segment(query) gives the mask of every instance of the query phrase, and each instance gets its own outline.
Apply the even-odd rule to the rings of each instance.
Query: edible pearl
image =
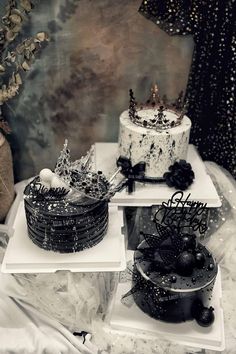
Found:
[[[58,177],[54,174],[51,180],[51,188],[63,188],[68,189],[68,186]]]
[[[50,169],[44,168],[46,169],[42,169],[39,174],[40,180],[43,184],[45,182],[50,184],[53,176],[54,175],[52,171]]]

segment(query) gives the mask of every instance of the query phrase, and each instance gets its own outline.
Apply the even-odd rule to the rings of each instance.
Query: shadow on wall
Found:
[[[16,181],[37,174],[41,168],[48,167],[53,168],[65,138],[68,138],[73,158],[77,158],[82,154],[96,141],[117,141],[120,113],[128,107],[128,89],[133,88],[138,99],[144,101],[149,94],[150,87],[156,80],[159,84],[161,93],[174,98],[180,90],[185,89],[192,55],[192,38],[170,37],[137,12],[142,0],[125,1],[97,0],[95,6],[93,1],[83,0],[57,0],[50,2],[43,0],[36,5],[35,10],[25,30],[28,35],[40,30],[49,30],[51,41],[39,60],[34,65],[34,70],[30,73],[20,94],[4,111],[13,129],[13,133],[10,140],[14,154]]]

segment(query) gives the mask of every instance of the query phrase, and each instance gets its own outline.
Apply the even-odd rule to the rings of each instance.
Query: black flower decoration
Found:
[[[163,178],[165,179],[166,183],[169,187],[174,187],[181,190],[185,190],[192,184],[195,177],[191,164],[186,162],[185,160],[180,160],[179,162],[175,162],[174,164],[169,167],[169,171],[165,173],[164,172]]]

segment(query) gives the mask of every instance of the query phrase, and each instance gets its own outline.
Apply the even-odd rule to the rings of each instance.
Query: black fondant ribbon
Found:
[[[195,176],[190,163],[188,163],[184,160],[177,161],[172,165],[170,166],[168,172],[164,173],[163,177],[149,177],[145,176],[146,162],[142,161],[132,166],[131,160],[128,157],[120,156],[117,161],[117,165],[120,169],[120,171],[126,178],[125,184],[123,182],[123,187],[127,185],[128,193],[132,193],[135,188],[135,182],[146,183],[161,183],[165,182],[169,187],[173,187],[180,190],[184,190],[188,188],[193,182]]]
[[[142,161],[132,166],[131,160],[129,158],[122,156],[120,156],[117,161],[117,165],[120,169],[120,172],[125,176],[127,180],[124,184],[124,186],[127,186],[128,192],[128,193],[132,193],[135,189],[135,182],[146,183],[144,182],[155,183],[163,182],[166,180],[163,178],[155,178],[147,177],[145,176],[146,164],[144,161]]]

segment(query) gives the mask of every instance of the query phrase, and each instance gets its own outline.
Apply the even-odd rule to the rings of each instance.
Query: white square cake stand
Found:
[[[137,305],[134,302],[131,307],[128,307],[121,302],[121,297],[131,289],[131,282],[121,283],[118,284],[116,293],[110,307],[110,312],[108,315],[109,327],[106,327],[106,331],[122,334],[124,333],[132,335],[135,331],[135,335],[141,337],[158,337],[176,342],[177,343],[187,346],[218,351],[223,351],[225,347],[224,325],[223,310],[221,304],[222,293],[221,284],[220,267],[219,269],[212,296],[211,304],[214,308],[215,320],[212,326],[208,328],[201,327],[194,321],[189,321],[182,323],[175,324],[167,323],[153,319],[139,309]],[[128,258],[132,258],[133,252],[128,250]]]
[[[51,273],[60,270],[68,270],[74,272],[101,272],[120,271],[124,270],[126,266],[125,253],[125,246],[124,235],[122,234],[123,222],[123,212],[114,206],[109,206],[109,220],[108,231],[104,238],[100,243],[93,247],[77,253],[63,254],[44,250],[35,245],[28,237],[26,220],[23,201],[20,201],[13,226],[13,234],[9,241],[2,265],[2,273]]]
[[[209,175],[207,174],[205,166],[195,147],[193,145],[189,145],[187,161],[191,163],[195,176],[194,182],[184,193],[184,199],[190,194],[189,200],[199,201],[203,203],[207,203],[207,207],[221,207],[221,202],[214,185]],[[169,188],[165,183],[157,184],[149,184],[135,183],[135,192],[129,194],[124,190],[117,193],[111,200],[112,204],[120,206],[146,206],[159,205],[169,200],[176,190],[173,188]],[[116,170],[116,161],[118,157],[118,143],[95,143],[95,168],[103,171],[106,176],[110,177]]]

